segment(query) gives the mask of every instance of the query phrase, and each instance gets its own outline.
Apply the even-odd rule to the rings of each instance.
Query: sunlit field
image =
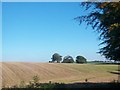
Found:
[[[81,82],[85,82],[85,79],[89,80],[88,81],[88,82],[92,82],[96,83],[101,82],[110,82],[118,79],[118,74],[112,72],[117,72],[118,68],[118,65],[102,64],[80,64],[72,63],[74,64],[56,63],[42,63],[24,62],[3,62],[2,65],[2,83],[4,86],[15,85],[20,84],[21,81],[25,81],[25,83],[29,83],[33,76],[37,75],[39,78],[40,79],[39,82],[42,83],[51,81],[52,82],[69,83]]]

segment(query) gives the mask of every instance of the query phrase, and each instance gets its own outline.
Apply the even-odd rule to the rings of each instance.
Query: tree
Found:
[[[63,58],[63,62],[61,63],[73,63],[74,62],[74,58],[73,60],[72,56],[66,56]]]
[[[100,43],[100,45],[103,44],[105,45],[104,47],[100,49],[99,53],[102,55],[103,55],[108,59],[118,61],[120,60],[120,2],[82,2],[81,5],[82,6],[86,8],[86,10],[91,10],[89,14],[77,17],[78,18],[74,18],[80,22],[81,25],[82,22],[86,22],[88,24],[86,25],[91,25],[93,29],[99,33],[100,35],[99,34],[99,39],[102,40],[102,43]]]
[[[61,59],[62,61],[62,56],[57,53],[55,53],[54,55],[53,53],[51,60],[52,58],[52,62],[58,61],[56,62],[59,63],[60,63]]]
[[[87,61],[87,59],[82,56],[77,56],[76,59],[76,63],[86,63]]]

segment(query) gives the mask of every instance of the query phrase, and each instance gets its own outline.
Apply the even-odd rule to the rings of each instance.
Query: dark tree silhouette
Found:
[[[77,56],[76,59],[76,63],[86,63],[87,61],[87,59],[85,57],[81,56]]]
[[[65,56],[63,59],[63,63],[73,63],[74,61],[75,60],[71,57],[73,56]]]
[[[108,59],[118,61],[120,60],[120,2],[82,2],[81,5],[82,6],[86,8],[86,10],[90,10],[91,12],[89,14],[75,18],[77,20],[81,23],[83,22],[83,21],[87,23],[87,25],[91,25],[94,30],[96,31],[100,34],[99,39],[103,41],[102,42],[100,45],[102,44],[106,45],[104,47],[100,49],[99,53],[102,55],[103,55]]]
[[[56,62],[59,63],[60,63],[61,59],[62,61],[62,56],[57,53],[55,53],[54,55],[53,53],[51,60],[52,58],[52,62],[58,61]]]

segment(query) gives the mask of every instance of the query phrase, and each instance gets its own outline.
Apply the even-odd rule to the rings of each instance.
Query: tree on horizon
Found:
[[[62,61],[62,56],[57,53],[55,53],[53,54],[51,60],[52,58],[52,62],[53,62],[57,61],[55,62],[60,63],[61,59]]]

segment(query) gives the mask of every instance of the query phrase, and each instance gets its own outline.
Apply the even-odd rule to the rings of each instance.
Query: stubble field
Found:
[[[85,82],[85,79],[88,79],[88,82],[110,82],[118,79],[118,74],[110,73],[113,72],[114,72],[118,70],[118,65],[108,65],[86,64],[74,64],[56,63],[50,63],[26,62],[2,62],[1,65],[0,69],[2,70],[2,85],[7,86],[11,85],[15,85],[20,84],[21,81],[25,81],[27,84],[31,80],[33,76],[37,75],[39,78],[41,83],[52,81],[53,82],[68,83],[81,82]]]

